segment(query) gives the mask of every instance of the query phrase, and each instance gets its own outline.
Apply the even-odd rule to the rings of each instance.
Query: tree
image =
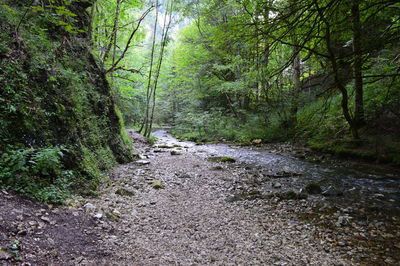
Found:
[[[365,124],[363,98],[363,85],[364,79],[362,74],[364,63],[368,57],[377,47],[362,47],[362,43],[369,43],[363,34],[363,27],[368,26],[361,21],[361,17],[375,16],[379,13],[384,13],[397,1],[388,1],[382,2],[357,0],[348,3],[336,0],[326,1],[305,0],[287,4],[281,7],[268,32],[279,34],[274,37],[275,41],[288,45],[330,62],[335,86],[340,92],[342,96],[342,108],[344,117],[349,124],[352,135],[355,139],[359,139],[359,129]],[[398,33],[398,27],[395,26],[399,18],[389,18],[382,19],[387,22],[377,30],[383,35],[373,36],[375,42],[384,45],[385,40],[393,41],[393,34]],[[355,97],[354,102],[354,112],[351,111],[349,102],[350,98],[346,85],[350,79],[354,80]],[[347,78],[344,74],[348,66],[352,69],[353,75]],[[289,38],[295,36],[303,41],[297,43]],[[346,43],[352,42],[352,50],[347,49]],[[325,43],[325,49],[318,48],[322,41]],[[349,8],[352,12],[349,18],[346,13]],[[287,22],[288,18],[292,20],[291,26]],[[360,10],[362,5],[362,15]],[[387,39],[387,35],[392,37]]]

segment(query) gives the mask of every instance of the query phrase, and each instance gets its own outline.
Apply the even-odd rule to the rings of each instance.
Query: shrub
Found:
[[[13,190],[35,198],[41,201],[55,203],[61,203],[69,194],[68,190],[71,181],[74,177],[74,172],[63,169],[63,165],[61,161],[63,157],[68,150],[63,147],[51,147],[53,148],[34,149],[32,148],[28,149],[10,150],[2,154],[0,158],[0,188]]]

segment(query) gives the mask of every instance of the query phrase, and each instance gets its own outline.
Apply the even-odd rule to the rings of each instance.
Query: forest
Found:
[[[343,156],[353,156],[385,162],[399,163],[399,79],[399,6],[397,1],[175,1],[158,2],[152,7],[120,2],[98,1],[94,9],[95,19],[93,34],[94,49],[108,70],[113,85],[118,93],[118,103],[127,125],[139,129],[148,137],[152,124],[172,126],[172,133],[181,138],[201,142],[225,140],[247,144],[260,139],[264,142],[293,141],[307,144],[313,148]],[[140,22],[147,28],[140,32]],[[137,25],[131,27],[130,22],[137,20]],[[105,16],[110,19],[105,22],[101,19]]]
[[[134,257],[138,265],[207,264],[260,265],[334,265],[337,258],[344,265],[395,265],[399,259],[400,195],[400,5],[398,0],[1,0],[0,5],[0,202],[0,246],[0,263],[30,262],[34,264],[113,264],[130,265]],[[41,229],[64,224],[71,236],[60,230],[56,235],[45,229],[42,246],[33,244]],[[169,250],[171,238],[176,240],[178,250]],[[54,252],[52,241],[63,247]],[[273,232],[264,226],[270,222]],[[166,257],[171,251],[175,259]],[[23,240],[29,248],[23,250]]]

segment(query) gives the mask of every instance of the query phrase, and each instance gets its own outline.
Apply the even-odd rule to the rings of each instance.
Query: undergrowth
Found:
[[[14,30],[25,9],[11,4],[7,12],[0,6],[0,168],[0,188],[18,192],[45,202],[60,203],[73,192],[91,194],[105,177],[105,173],[117,163],[130,162],[133,151],[131,140],[125,131],[122,116],[115,104],[114,97],[105,77],[103,70],[99,69],[80,30],[80,36],[65,30],[63,26],[55,25],[53,20],[45,12],[35,13],[29,12],[17,35]]]

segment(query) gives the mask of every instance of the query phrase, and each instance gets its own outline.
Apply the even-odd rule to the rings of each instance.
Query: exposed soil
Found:
[[[0,265],[49,265],[71,265],[99,261],[108,256],[110,252],[100,245],[99,239],[100,231],[95,228],[96,224],[94,218],[85,214],[82,210],[74,209],[70,209],[66,207],[55,207],[36,203],[31,200],[1,190],[0,197]]]
[[[383,254],[385,250],[376,246],[359,248],[351,233],[355,229],[344,223],[339,231],[320,222],[325,214],[314,212],[319,208],[320,202],[310,199],[283,200],[278,197],[266,197],[256,190],[251,190],[245,185],[259,175],[259,169],[233,162],[208,161],[200,149],[193,149],[184,142],[178,145],[160,142],[154,147],[148,147],[141,136],[131,131],[131,135],[142,158],[135,162],[117,167],[111,175],[111,182],[103,185],[100,196],[93,198],[78,197],[68,203],[70,207],[58,207],[44,206],[5,192],[0,193],[0,246],[5,247],[4,251],[0,251],[0,263],[7,265],[26,263],[42,265],[48,264],[61,265],[275,265],[397,265],[396,255],[379,257],[370,252],[373,247]],[[329,219],[338,219],[333,212]],[[397,235],[390,235],[395,244]],[[347,214],[339,214],[344,220]],[[379,228],[374,228],[375,232],[379,232]]]

